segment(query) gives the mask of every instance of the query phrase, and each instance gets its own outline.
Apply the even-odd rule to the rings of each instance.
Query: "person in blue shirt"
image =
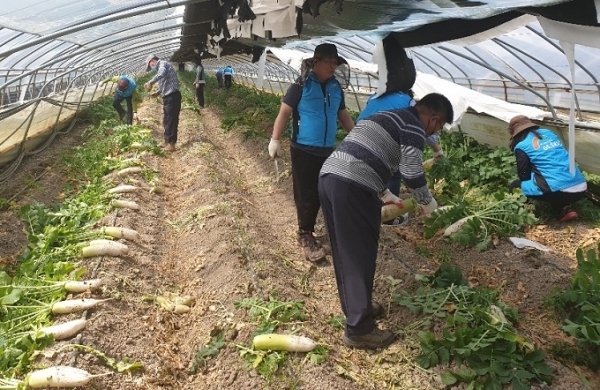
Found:
[[[348,62],[338,55],[336,45],[325,43],[317,46],[314,51],[313,58],[309,60],[311,69],[288,89],[282,101],[279,113],[274,123],[272,137],[267,149],[271,158],[278,158],[281,154],[280,137],[286,127],[290,116],[293,115],[293,126],[290,151],[291,157],[293,187],[298,223],[297,240],[308,260],[314,262],[325,258],[325,253],[321,245],[314,236],[316,220],[320,205],[318,189],[319,172],[324,162],[334,150],[338,120],[346,131],[351,131],[355,124],[346,108],[342,87],[334,75],[337,67]]]
[[[555,211],[559,221],[564,222],[576,219],[579,215],[572,208],[572,204],[583,198],[587,189],[587,183],[580,169],[576,165],[574,174],[570,173],[569,155],[558,136],[549,129],[542,128],[523,115],[513,117],[509,123],[508,131],[511,136],[509,147],[514,154],[517,162],[518,179],[511,183],[510,189],[520,188],[526,197],[548,202]]]
[[[223,70],[224,84],[227,89],[231,88],[232,84],[232,80],[234,72],[233,68],[229,65],[227,65]]]
[[[216,75],[217,80],[218,84],[218,87],[221,88],[223,87],[223,73],[224,69],[222,68],[221,68],[217,70]]]
[[[126,116],[126,125],[132,125],[134,117],[136,103],[135,99],[136,83],[131,77],[124,75],[119,75],[102,80],[104,85],[110,81],[117,83],[117,89],[114,96],[113,105],[119,116],[120,121]],[[123,110],[122,103],[124,99],[126,102],[127,110]]]

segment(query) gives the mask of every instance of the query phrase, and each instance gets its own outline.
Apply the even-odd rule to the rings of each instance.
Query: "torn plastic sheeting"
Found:
[[[265,29],[264,25],[265,23],[265,19],[264,15],[256,15],[256,19],[252,22],[252,34],[256,35],[263,38],[265,37]]]
[[[537,249],[541,251],[547,252],[551,252],[553,251],[552,249],[528,239],[516,237],[509,237],[509,239],[513,244],[513,245],[519,249],[522,249],[527,247]]]
[[[296,34],[296,18],[295,7],[288,7],[287,9],[265,15],[265,29],[270,30],[273,38],[280,38],[292,36]]]

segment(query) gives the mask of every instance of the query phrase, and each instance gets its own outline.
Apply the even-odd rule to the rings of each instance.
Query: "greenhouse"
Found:
[[[369,2],[352,0],[24,0],[5,3],[0,11],[0,389],[57,388],[116,389],[600,389],[600,153],[600,0],[390,0]],[[547,170],[528,157],[528,173],[540,195],[532,194],[522,173],[523,154],[550,150],[559,150],[544,160]],[[407,97],[405,106],[361,117],[366,108],[394,93]],[[324,123],[326,148],[303,144],[309,124]],[[399,195],[381,193],[394,170],[403,175]],[[324,82],[320,78],[328,57],[336,58]],[[327,178],[348,174],[333,188]],[[321,174],[308,184],[309,169]],[[556,190],[558,179],[570,182]]]

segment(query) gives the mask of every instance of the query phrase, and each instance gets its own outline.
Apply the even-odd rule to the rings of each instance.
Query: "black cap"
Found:
[[[315,59],[326,58],[336,58],[337,60],[338,66],[342,64],[347,64],[346,60],[338,55],[337,48],[334,44],[328,43],[324,43],[315,47],[313,56]]]

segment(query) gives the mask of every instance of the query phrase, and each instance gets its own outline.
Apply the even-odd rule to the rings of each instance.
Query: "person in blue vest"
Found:
[[[223,74],[224,68],[221,68],[217,70],[216,75],[217,80],[218,84],[218,87],[221,88],[223,87]]]
[[[572,204],[583,198],[587,189],[587,183],[580,169],[576,165],[574,174],[570,173],[569,160],[569,153],[564,147],[559,137],[549,129],[542,128],[523,115],[519,115],[510,120],[508,130],[511,136],[509,147],[514,154],[517,162],[518,179],[511,183],[510,189],[520,188],[524,195],[529,198],[544,201],[550,204],[555,211],[559,221],[564,222],[576,219],[579,215],[572,208]]]
[[[136,82],[128,76],[124,75],[113,76],[102,81],[104,85],[110,81],[117,83],[117,89],[114,96],[113,106],[118,113],[120,121],[126,116],[126,125],[132,125],[135,114],[136,100],[134,95],[136,90]],[[126,102],[127,110],[123,110],[122,103],[124,99]]]
[[[225,87],[225,88],[229,89],[232,85],[232,80],[234,72],[233,68],[229,65],[227,65],[223,70],[224,83]]]
[[[324,162],[334,149],[339,121],[345,130],[350,131],[355,125],[346,108],[343,91],[339,81],[333,76],[339,64],[347,64],[347,61],[338,55],[336,45],[325,43],[317,46],[310,62],[312,68],[295,83],[289,87],[282,101],[278,115],[274,123],[272,136],[267,149],[271,158],[281,157],[281,146],[280,137],[287,125],[290,115],[293,115],[292,131],[290,152],[291,158],[294,199],[296,207],[298,223],[297,240],[308,260],[314,262],[325,258],[325,253],[321,245],[314,236],[316,219],[320,206],[318,191],[319,172]]]

